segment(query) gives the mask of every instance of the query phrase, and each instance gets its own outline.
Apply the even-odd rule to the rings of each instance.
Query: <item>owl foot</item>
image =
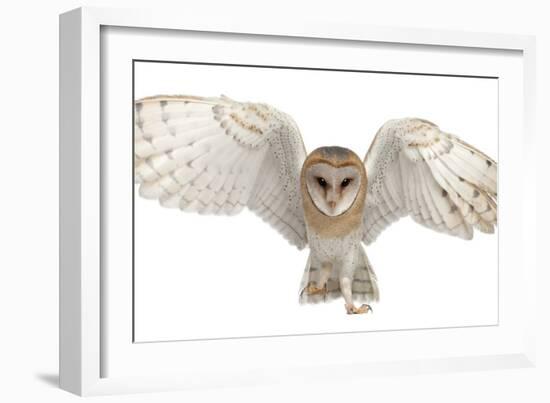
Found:
[[[326,283],[324,287],[320,288],[319,288],[315,286],[310,283],[306,288],[305,290],[308,295],[325,295],[327,292],[327,288]]]
[[[372,309],[370,305],[366,304],[361,305],[360,307],[356,307],[352,304],[345,304],[345,306],[347,314],[361,314],[366,313],[370,311],[372,312]]]

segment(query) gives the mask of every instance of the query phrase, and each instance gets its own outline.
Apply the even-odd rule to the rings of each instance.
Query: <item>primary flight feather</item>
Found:
[[[363,161],[353,151],[339,147],[321,147],[307,155],[298,127],[291,117],[267,104],[237,102],[227,97],[155,96],[135,101],[134,154],[135,178],[141,197],[158,200],[162,206],[206,214],[235,215],[246,207],[259,216],[299,250],[309,245],[310,253],[301,284],[300,303],[315,303],[343,296],[347,313],[364,313],[370,311],[370,305],[355,306],[354,301],[377,301],[379,294],[376,277],[361,243],[370,244],[392,223],[407,215],[416,222],[434,230],[470,240],[475,229],[492,234],[497,223],[497,163],[487,155],[428,121],[416,118],[391,120],[380,128]]]

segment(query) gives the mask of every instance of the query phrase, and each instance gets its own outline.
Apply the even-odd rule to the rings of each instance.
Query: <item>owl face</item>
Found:
[[[358,194],[361,183],[361,171],[355,166],[351,165],[336,167],[324,162],[318,162],[306,168],[305,177],[307,190],[315,206],[324,214],[328,216],[337,216],[346,212],[353,204]]]

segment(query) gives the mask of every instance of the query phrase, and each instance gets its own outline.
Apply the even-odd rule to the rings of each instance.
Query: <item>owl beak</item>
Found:
[[[336,202],[334,201],[329,201],[328,204],[331,209],[334,209],[336,206]]]

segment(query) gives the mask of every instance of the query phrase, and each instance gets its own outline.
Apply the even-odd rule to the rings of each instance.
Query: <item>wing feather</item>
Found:
[[[477,149],[453,135],[443,132],[434,124],[423,119],[407,118],[387,122],[378,132],[365,158],[368,180],[368,184],[364,223],[364,234],[363,241],[368,244],[374,241],[385,228],[399,218],[409,215],[414,221],[434,230],[467,239],[472,239],[474,227],[482,232],[492,233],[497,223],[497,165],[495,161]]]
[[[305,225],[299,188],[299,179],[301,167],[306,155],[302,140],[296,125],[289,116],[265,104],[239,103],[226,97],[210,98],[187,96],[154,96],[135,101],[134,153],[135,181],[139,186],[139,196],[150,199],[157,199],[162,206],[203,214],[235,215],[247,207],[278,231],[291,243],[301,249],[307,244]]]

